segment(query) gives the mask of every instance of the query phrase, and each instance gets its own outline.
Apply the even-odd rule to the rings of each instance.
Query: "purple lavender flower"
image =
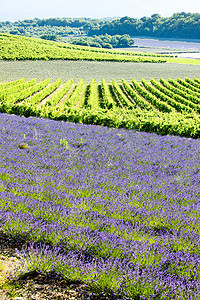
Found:
[[[69,279],[81,280],[88,283],[94,290],[102,291],[108,298],[115,294],[118,299],[165,299],[199,299],[200,281],[200,187],[199,183],[200,161],[200,144],[199,140],[170,136],[159,136],[155,134],[96,126],[61,122],[34,118],[25,118],[12,115],[0,114],[0,229],[10,236],[29,242],[29,247],[19,252],[27,268],[34,269],[45,273],[55,272]],[[26,149],[18,148],[23,142],[30,147]]]

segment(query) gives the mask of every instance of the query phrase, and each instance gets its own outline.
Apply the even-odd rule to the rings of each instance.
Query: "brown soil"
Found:
[[[41,274],[35,271],[30,273],[20,273],[19,269],[22,264],[22,262],[16,253],[15,249],[16,247],[20,250],[22,243],[16,241],[12,241],[0,232],[0,300],[13,300],[18,297],[22,297],[18,299],[21,300],[63,300],[87,300],[91,299],[92,293],[86,291],[87,286],[79,282],[72,282],[59,278],[54,275],[48,275]],[[12,278],[10,281],[9,278],[12,272]]]

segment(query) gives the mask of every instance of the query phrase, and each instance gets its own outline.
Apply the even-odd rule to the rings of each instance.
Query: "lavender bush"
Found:
[[[20,252],[28,270],[35,270],[46,273],[53,272],[72,280],[80,280],[87,283],[92,289],[104,299],[200,299],[200,225],[200,188],[199,183],[200,161],[200,140],[169,136],[159,136],[155,134],[90,125],[77,124],[36,118],[26,118],[12,115],[0,114],[0,225],[1,231],[13,237],[29,242],[29,247]],[[28,147],[18,147],[25,143]]]

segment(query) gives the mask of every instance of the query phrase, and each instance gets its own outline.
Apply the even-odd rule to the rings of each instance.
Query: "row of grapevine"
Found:
[[[173,109],[171,106],[164,102],[159,100],[156,96],[153,95],[144,88],[144,86],[140,85],[134,78],[132,81],[133,85],[138,93],[151,104],[156,108],[161,111],[164,112],[169,112],[167,113],[174,111],[174,107]]]
[[[189,107],[185,105],[178,102],[172,98],[168,96],[163,93],[158,89],[154,88],[151,84],[149,84],[143,79],[142,78],[142,83],[145,88],[153,95],[155,96],[162,101],[166,103],[177,110],[177,111],[182,112],[184,111],[189,112],[193,112],[192,108]]]
[[[175,80],[171,79],[168,79],[168,82],[175,87],[179,89],[184,91],[189,94],[193,96],[191,97],[196,96],[194,97],[198,98],[200,97],[200,93],[198,93],[194,91],[193,92],[190,88],[186,87],[183,85],[179,83]]]
[[[45,106],[56,106],[58,103],[66,94],[70,89],[73,83],[73,80],[71,79],[66,83],[52,96],[45,102]]]
[[[112,82],[113,88],[119,99],[124,109],[125,108],[133,108],[135,107],[135,103],[131,102],[129,99],[123,92],[119,86],[115,79],[114,78]]]
[[[155,110],[154,109],[153,105],[152,105],[146,101],[143,97],[139,96],[137,92],[127,83],[125,79],[122,79],[122,82],[124,87],[127,92],[135,102],[137,106],[138,105],[141,109],[151,110]]]
[[[58,44],[59,47],[63,48],[63,47],[70,49],[85,51],[89,51],[93,52],[104,53],[116,54],[132,56],[138,56],[149,57],[166,58],[170,58],[174,57],[173,55],[156,53],[138,52],[127,51],[112,49],[99,48],[93,47],[83,46],[71,44],[67,44],[64,46],[62,44]]]
[[[94,79],[93,78],[89,86],[88,92],[88,96],[86,102],[87,100],[87,106],[90,108],[94,108],[94,109],[99,107],[99,104],[97,91],[97,87]]]
[[[33,79],[31,80],[23,83],[17,84],[8,88],[1,92],[0,96],[0,100],[6,100],[9,96],[13,97],[11,96],[17,93],[17,92],[21,93],[23,90],[35,85],[37,83],[37,79]]]
[[[65,104],[66,106],[70,106],[72,107],[76,105],[76,104],[79,100],[79,98],[83,89],[84,84],[84,80],[82,78],[79,83],[75,88],[74,90],[69,96],[66,100]]]
[[[20,114],[26,116],[38,116],[70,121],[120,127],[121,126],[131,129],[154,131],[163,134],[177,134],[190,137],[200,137],[200,128],[199,130],[200,119],[198,105],[183,97],[183,90],[181,96],[163,85],[166,83],[161,79],[161,84],[152,79],[150,84],[143,79],[140,83],[133,79],[131,84],[124,79],[121,84],[113,80],[112,84],[108,84],[104,79],[101,84],[96,84],[95,80],[91,80],[90,84],[85,84],[82,79],[78,84],[73,84],[72,78],[62,85],[60,78],[56,82],[50,83],[48,78],[42,82],[24,90],[21,84],[22,91],[17,92],[0,103],[0,111],[3,112]],[[34,88],[34,95],[26,96],[32,91]],[[18,101],[21,92],[21,102]],[[172,86],[168,81],[167,85]],[[178,90],[178,88],[172,88]]]
[[[177,82],[187,88],[193,92],[194,92],[200,95],[200,91],[199,88],[197,88],[190,84],[190,83],[179,78],[177,78]]]
[[[174,107],[178,111],[185,111],[191,113],[195,111],[199,112],[199,106],[184,97],[185,92],[181,92],[181,95],[176,94],[178,89],[174,87],[168,82],[161,79],[162,86],[153,79],[151,80],[151,84],[148,84],[143,78],[142,85],[134,80],[132,82],[133,86],[127,83],[125,79],[122,80],[122,89],[119,85],[113,78],[112,87],[115,94],[115,100],[105,80],[102,80],[101,89],[102,96],[104,103],[101,105],[98,98],[97,85],[93,79],[88,87],[84,87],[84,82],[82,79],[79,84],[74,86],[74,90],[63,100],[64,106],[71,107],[75,106],[79,107],[86,105],[90,108],[97,108],[100,106],[107,109],[115,108],[121,104],[121,107],[132,109],[137,106],[142,109],[151,110],[157,109],[164,112],[168,112],[173,111]],[[14,94],[4,100],[4,106],[8,106],[26,98],[27,98],[23,103],[23,105],[40,103],[45,98],[52,93],[52,86],[54,91],[61,83],[61,79],[44,89],[44,88],[49,83],[48,79],[43,82],[36,85],[36,79],[35,79],[28,82],[17,85],[15,91],[18,91],[21,87],[22,91]],[[66,83],[44,102],[44,106],[56,106],[71,88],[73,81],[72,79]],[[29,86],[30,84],[30,88],[24,89],[22,88]],[[79,100],[80,95],[82,95],[82,101]],[[42,90],[39,94],[35,92]],[[3,91],[0,96],[5,95]],[[33,93],[36,93],[34,96],[30,97]]]
[[[2,83],[0,85],[0,93],[3,92],[8,89],[17,85],[21,84],[25,82],[25,78],[20,78],[22,79],[19,79],[15,81],[8,82]]]
[[[194,76],[194,81],[200,85],[200,79],[199,79],[195,77]]]
[[[49,81],[49,79],[47,79],[42,82],[30,87],[15,94],[13,94],[6,98],[4,100],[1,104],[0,107],[1,107],[1,111],[5,111],[11,106],[18,104],[19,101],[22,100],[27,99],[23,102],[23,106],[26,103],[30,103],[30,98],[33,98],[35,97],[33,95],[33,97],[29,97],[34,94],[39,91],[43,92],[44,87],[48,85]],[[33,104],[34,102],[31,99],[31,101]],[[34,95],[36,96],[38,96],[38,94]]]
[[[184,98],[183,97],[176,94],[163,86],[157,82],[153,79],[151,79],[151,83],[155,88],[159,90],[167,96],[176,101],[181,103],[182,104],[186,106],[188,106],[196,111],[199,111],[200,107],[192,102]]]
[[[185,80],[185,81],[199,90],[200,93],[200,83],[196,82],[196,81],[186,77]]]
[[[162,85],[174,93],[179,95],[186,99],[191,101],[192,102],[196,104],[200,104],[200,99],[194,95],[188,94],[187,91],[183,90],[183,88],[182,87],[178,87],[180,88],[173,86],[175,85],[172,85],[167,81],[161,78],[160,81]],[[170,79],[169,80],[170,82]]]
[[[48,96],[54,91],[58,88],[61,83],[61,79],[59,79],[55,82],[48,85],[49,81],[49,79],[47,79],[42,82],[43,87],[40,92],[26,99],[21,105],[35,105],[39,103]]]
[[[101,84],[101,88],[103,97],[105,103],[105,107],[108,109],[114,109],[116,106],[116,104],[112,97],[112,96],[109,89],[108,85],[105,80],[106,79],[103,79]]]

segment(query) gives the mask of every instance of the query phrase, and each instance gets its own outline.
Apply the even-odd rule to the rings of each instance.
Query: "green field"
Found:
[[[118,51],[106,49],[97,48],[82,46],[73,45],[71,44],[48,41],[37,38],[24,37],[7,34],[0,34],[0,60],[78,60],[101,61],[107,61],[130,62],[134,62],[141,63],[139,62],[160,63],[165,63],[170,56],[166,55],[150,53],[136,53],[128,51]]]
[[[184,58],[168,58],[167,61],[169,62],[181,64],[197,65],[200,65],[200,59],[196,59]]]
[[[134,47],[135,51],[128,51],[123,49],[113,50],[80,46],[73,45],[62,43],[47,41],[40,39],[0,34],[0,81],[5,82],[19,79],[23,77],[27,80],[35,78],[40,81],[48,78],[52,81],[56,81],[58,77],[65,81],[72,77],[76,83],[83,78],[85,82],[90,82],[92,78],[99,82],[104,79],[110,83],[114,77],[117,81],[123,78],[130,81],[133,78],[140,80],[144,78],[149,81],[152,77],[158,80],[160,78],[169,78],[200,77],[200,71],[199,66],[200,60],[194,59],[186,59],[170,57],[170,49],[168,49],[168,54],[154,53],[152,47],[152,53],[148,53]],[[147,51],[151,51],[150,47]]]
[[[200,110],[200,81],[197,77],[192,80],[188,78],[184,80],[177,78],[176,80],[170,79],[166,80],[162,78],[158,81],[153,79],[149,82],[143,79],[141,82],[134,79],[130,82],[123,79],[118,83],[114,78],[110,84],[103,79],[101,84],[92,79],[90,83],[85,83],[82,78],[79,83],[73,83],[72,78],[63,84],[60,78],[51,84],[48,78],[38,84],[36,78],[27,82],[23,78],[13,82],[4,83],[0,85],[0,112],[24,115],[25,117],[36,116],[60,120],[70,121],[88,124],[92,124],[120,128],[135,129],[140,131],[155,132],[162,135],[171,134],[196,138],[200,138],[200,120],[199,116]]]
[[[0,34],[0,60],[69,60],[76,60],[99,61],[122,62],[149,63],[165,63],[167,62],[194,65],[199,65],[200,61],[195,59],[189,59],[177,58],[173,57],[173,55],[157,53],[149,53],[141,51],[136,51],[114,50],[98,48],[92,47],[80,46],[64,43],[50,41],[46,41],[42,39],[18,36],[7,34]]]

